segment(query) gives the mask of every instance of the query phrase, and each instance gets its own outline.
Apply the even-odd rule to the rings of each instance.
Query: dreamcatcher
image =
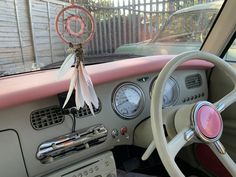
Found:
[[[83,47],[93,38],[95,29],[94,24],[94,20],[92,16],[88,10],[80,6],[74,4],[65,8],[60,11],[56,18],[55,27],[57,33],[64,43],[66,43],[69,47],[67,51],[69,54],[61,66],[57,77],[61,78],[69,71],[72,65],[75,65],[71,79],[68,93],[65,101],[63,107],[64,108],[69,100],[72,94],[75,88],[75,99],[76,107],[78,110],[83,107],[84,107],[85,102],[94,116],[94,113],[92,105],[96,108],[100,105],[96,94],[90,77],[85,68],[83,63],[84,59]]]

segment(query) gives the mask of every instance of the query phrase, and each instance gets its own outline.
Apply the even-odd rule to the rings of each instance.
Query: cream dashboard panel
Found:
[[[18,133],[19,140],[22,150],[22,156],[29,176],[40,176],[64,167],[105,151],[111,149],[115,146],[133,144],[133,135],[135,127],[141,122],[149,117],[150,101],[150,91],[151,85],[158,74],[157,73],[147,74],[149,73],[138,76],[132,77],[125,79],[111,82],[96,86],[96,91],[101,103],[101,110],[95,117],[89,116],[82,118],[77,118],[76,130],[79,130],[90,127],[94,125],[102,124],[108,131],[108,135],[106,141],[100,144],[54,161],[43,165],[36,157],[37,150],[40,144],[48,140],[71,132],[72,122],[70,117],[66,115],[64,122],[61,124],[40,130],[36,130],[32,128],[30,120],[30,114],[36,110],[55,105],[59,105],[58,97],[54,96],[7,109],[0,111],[0,117],[1,121],[0,130],[13,129]],[[173,73],[172,77],[178,84],[179,91],[177,100],[174,104],[182,104],[194,102],[198,100],[205,100],[208,94],[207,89],[207,84],[205,72],[204,70],[180,70]],[[136,118],[129,120],[120,117],[114,110],[112,104],[112,96],[116,88],[121,84],[127,82],[132,83],[138,86],[142,91],[144,95],[144,107],[140,113]],[[197,74],[201,76],[201,86],[187,90],[185,80],[186,76],[195,75]],[[120,129],[125,127],[127,128],[127,133],[121,136]],[[118,130],[118,136],[114,137],[112,135],[113,130]]]

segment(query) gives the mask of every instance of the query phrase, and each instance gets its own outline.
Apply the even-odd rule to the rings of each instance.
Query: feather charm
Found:
[[[62,78],[70,69],[71,67],[75,62],[76,57],[75,53],[70,53],[72,54],[69,54],[61,66],[59,71],[58,74],[58,78]]]
[[[73,72],[71,78],[70,84],[66,99],[64,103],[63,108],[65,107],[69,100],[72,94],[74,89],[75,89],[75,101],[77,110],[84,107],[85,102],[94,116],[93,105],[96,109],[99,107],[99,103],[93,84],[91,79],[83,63],[83,54],[82,47],[80,44],[77,48],[69,49],[72,53],[67,56],[60,69],[58,75],[59,78],[63,77],[70,69],[73,64],[75,63],[75,67]]]

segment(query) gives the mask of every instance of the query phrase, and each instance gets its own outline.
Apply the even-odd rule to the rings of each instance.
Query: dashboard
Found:
[[[1,125],[0,126],[0,141],[5,143],[0,144],[0,153],[1,159],[8,159],[8,161],[4,160],[0,160],[0,171],[4,171],[5,176],[53,176],[59,170],[61,175],[65,169],[69,175],[68,169],[74,165],[79,164],[87,159],[96,157],[100,158],[99,153],[102,157],[111,158],[110,153],[105,153],[117,146],[124,145],[134,145],[142,147],[147,147],[152,139],[150,125],[148,122],[150,115],[150,103],[153,84],[158,76],[158,71],[148,71],[137,74],[134,74],[127,77],[118,78],[98,84],[95,81],[95,88],[100,104],[98,109],[94,108],[95,116],[92,115],[87,106],[74,112],[76,119],[76,125],[72,133],[73,117],[65,111],[60,109],[66,94],[64,91],[57,91],[55,95],[56,86],[53,94],[0,110]],[[190,67],[175,71],[166,83],[165,92],[163,99],[163,111],[167,111],[180,105],[207,99],[208,95],[206,72],[204,67]],[[39,95],[45,94],[45,92],[32,92],[28,90],[28,95],[36,98]],[[73,99],[69,101],[67,109],[71,111],[74,105]],[[147,129],[138,128],[146,122]],[[8,165],[16,167],[12,170]],[[142,135],[149,136],[143,139]],[[141,137],[136,135],[141,134]],[[142,60],[142,67],[144,66]]]

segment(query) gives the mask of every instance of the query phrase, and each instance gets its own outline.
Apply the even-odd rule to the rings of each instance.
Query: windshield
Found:
[[[211,10],[209,9],[208,11],[198,10],[191,12],[179,13],[172,16],[171,17],[168,21],[168,22],[164,27],[160,34],[155,37],[153,41],[153,42],[162,41],[183,42],[203,42],[206,36],[209,31],[212,24],[218,12],[217,10]]]
[[[171,1],[157,0],[76,0],[72,1],[66,0],[43,0],[15,1],[1,0],[0,22],[0,76],[4,76],[44,69],[58,68],[69,54],[68,49],[71,42],[77,45],[81,43],[84,53],[84,64],[94,64],[124,59],[143,57],[153,55],[159,55],[168,54],[175,55],[188,50],[194,50],[199,49],[208,33],[223,2],[218,0],[175,0]],[[66,9],[72,5],[68,2],[73,2],[80,7],[76,9]],[[85,14],[81,12],[80,6],[87,9]]]

